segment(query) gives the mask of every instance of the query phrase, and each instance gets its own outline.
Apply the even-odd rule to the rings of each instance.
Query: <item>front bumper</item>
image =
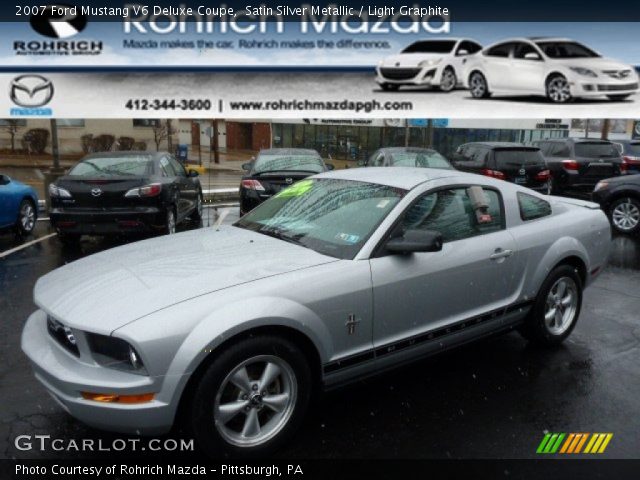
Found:
[[[376,68],[377,75],[375,80],[379,84],[412,85],[422,86],[427,85],[436,86],[440,84],[442,71],[442,67],[428,66],[423,68],[415,67],[404,67],[380,66]]]
[[[638,92],[640,87],[638,77],[631,77],[624,79],[615,79],[601,75],[597,78],[592,78],[584,77],[574,78],[572,84],[572,95],[575,97],[595,97],[609,95],[630,95]]]
[[[155,207],[143,207],[136,209],[117,209],[109,210],[75,209],[53,208],[49,215],[52,226],[59,232],[70,234],[103,235],[130,233],[139,233],[157,230],[163,227],[166,220],[164,213]]]
[[[38,310],[31,315],[27,321],[22,334],[21,347],[31,362],[36,377],[58,404],[71,415],[86,424],[96,428],[129,434],[148,435],[158,435],[168,432],[172,426],[177,406],[162,399],[166,398],[160,390],[163,378],[138,375],[103,367],[82,357],[78,358],[69,353],[50,336],[47,330],[45,312]],[[109,393],[128,395],[158,392],[154,400],[141,404],[123,404],[98,402],[84,399],[80,392]]]

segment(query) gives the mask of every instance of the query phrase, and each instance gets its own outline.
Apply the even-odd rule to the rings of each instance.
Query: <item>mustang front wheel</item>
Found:
[[[311,397],[311,373],[305,357],[295,344],[283,338],[271,336],[249,337],[233,345],[218,356],[204,374],[195,391],[192,412],[192,426],[196,439],[205,452],[215,454],[222,450],[237,455],[265,455],[293,435],[302,421]]]

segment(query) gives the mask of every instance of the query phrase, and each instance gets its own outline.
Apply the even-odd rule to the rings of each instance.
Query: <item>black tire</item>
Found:
[[[199,192],[197,200],[197,204],[196,207],[192,213],[191,212],[190,218],[195,221],[199,221],[202,219],[203,215],[203,197],[202,192]]]
[[[382,83],[384,84],[380,84],[381,88],[385,91],[398,91],[400,86],[396,84]]]
[[[548,78],[545,87],[546,95],[549,100],[554,103],[559,103],[559,104],[571,102],[573,98],[571,94],[569,82],[562,74],[554,74]]]
[[[631,94],[621,94],[617,95],[613,94],[615,95],[607,95],[607,98],[612,101],[621,101],[625,100],[631,96]]]
[[[20,204],[18,212],[18,216],[16,224],[16,230],[19,236],[27,236],[32,233],[35,227],[37,218],[37,208],[31,200],[27,199],[23,199]]]
[[[75,247],[80,244],[81,236],[80,234],[76,234],[58,233],[58,238],[64,246]]]
[[[607,212],[612,226],[617,231],[624,234],[636,234],[640,232],[640,199],[633,197],[621,197],[623,198],[616,199],[610,206]]]
[[[167,235],[175,234],[177,225],[177,216],[175,207],[173,205],[169,205],[165,213],[165,223],[163,233]]]
[[[223,452],[238,457],[263,457],[274,451],[293,436],[304,420],[312,395],[313,384],[311,370],[305,355],[294,343],[282,337],[271,335],[261,335],[243,339],[222,351],[206,369],[195,388],[187,420],[198,446],[209,456],[216,456]],[[230,382],[229,377],[234,370],[249,359],[277,358],[290,367],[289,374],[293,373],[296,385],[291,402],[287,407],[289,414],[279,425],[279,429],[266,438],[262,443],[239,445],[228,439],[227,425],[239,422],[245,429],[250,414],[279,415],[268,408],[266,400],[270,396],[264,395],[265,405],[250,407],[243,407],[223,424],[216,415],[218,411],[218,400],[227,392],[226,387],[230,385],[239,391],[235,401],[252,404],[253,397],[248,401],[243,391]],[[260,377],[259,371],[250,372],[247,368],[248,377],[255,377],[251,381],[257,384]],[[287,383],[277,377],[273,384],[283,385]],[[258,367],[261,359],[248,365]],[[255,396],[261,393],[258,389],[254,394],[249,388],[249,393]],[[258,442],[257,437],[249,437],[250,441]],[[263,435],[262,431],[256,435]],[[268,426],[268,422],[263,427]]]
[[[527,317],[524,324],[520,329],[521,334],[532,343],[545,347],[552,347],[561,344],[571,333],[577,323],[580,313],[582,301],[582,282],[579,275],[574,267],[566,264],[557,267],[548,275],[541,287],[530,312]],[[565,292],[569,292],[571,287],[575,296],[576,304],[569,308],[571,315],[567,317],[566,323],[561,323],[557,328],[549,325],[550,321],[545,320],[545,316],[554,305],[550,300],[554,293],[556,286],[562,281],[567,281],[567,286]],[[557,325],[557,318],[554,314],[554,318],[551,322]],[[564,317],[565,308],[560,313]],[[558,310],[558,303],[554,307]],[[562,299],[559,299],[560,304]]]
[[[449,92],[453,91],[456,87],[457,83],[457,79],[455,71],[452,67],[446,67],[443,72],[441,79],[440,86],[439,84],[439,89],[444,92]],[[450,75],[452,78],[447,78],[445,83],[445,75]]]
[[[488,83],[486,79],[482,73],[476,71],[471,74],[469,78],[469,89],[473,98],[488,98],[492,95],[489,89]]]

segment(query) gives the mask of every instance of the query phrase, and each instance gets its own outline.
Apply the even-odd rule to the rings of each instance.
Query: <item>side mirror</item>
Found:
[[[524,55],[524,59],[529,60],[541,60],[541,58],[539,54],[534,52],[529,52]]]
[[[335,169],[335,165],[330,163],[325,163],[325,164],[327,168],[327,170],[329,170],[330,171]]]
[[[416,252],[434,252],[442,250],[443,240],[440,232],[427,230],[412,229],[406,231],[402,237],[393,238],[387,242],[386,247],[387,251],[394,253],[404,254],[404,255]]]
[[[242,169],[246,171],[250,171],[252,168],[253,162],[247,162],[242,165]]]
[[[464,49],[459,49],[457,53],[457,56],[464,56],[469,55],[469,54],[468,50]]]
[[[199,176],[199,172],[195,170],[191,169],[188,172],[188,176],[191,178],[195,178]]]

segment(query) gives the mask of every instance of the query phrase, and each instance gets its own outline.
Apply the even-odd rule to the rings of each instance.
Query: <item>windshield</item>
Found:
[[[405,194],[405,190],[369,183],[336,179],[305,179],[282,191],[247,214],[233,225],[295,243],[323,254],[342,259],[352,259],[362,247],[378,226]]]
[[[599,57],[598,54],[587,47],[576,42],[538,42],[537,44],[546,55],[550,58],[558,59],[577,58],[590,58]]]
[[[543,165],[545,162],[540,150],[495,150],[495,156],[496,168],[520,167],[526,165]]]
[[[100,157],[85,159],[79,163],[70,170],[69,175],[79,176],[127,175],[136,176],[145,176],[151,174],[153,170],[153,162],[151,157],[147,155],[136,155],[138,156],[106,157]]]
[[[575,144],[575,153],[577,157],[595,158],[610,157],[619,157],[620,153],[614,144],[595,142],[581,142]]]
[[[425,150],[426,151],[412,152],[403,152],[391,153],[392,162],[392,166],[413,167],[435,168],[442,169],[453,169],[453,168],[445,157],[435,151]]]
[[[268,172],[295,171],[315,173],[320,173],[326,170],[323,161],[319,156],[311,154],[262,154],[258,156],[253,167],[253,174],[259,174]]]
[[[404,49],[401,53],[438,53],[443,54],[450,53],[453,49],[455,45],[456,41],[421,41],[410,45]]]

